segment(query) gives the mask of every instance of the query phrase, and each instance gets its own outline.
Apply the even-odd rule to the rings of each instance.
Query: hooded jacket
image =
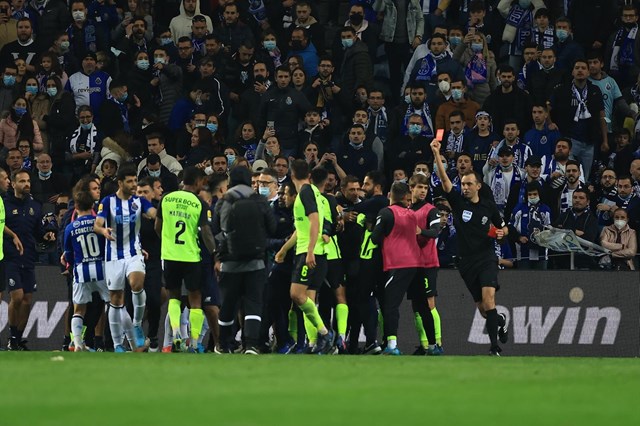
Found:
[[[174,42],[177,45],[179,38],[185,36],[191,37],[192,17],[187,16],[184,6],[184,1],[180,5],[180,14],[172,19],[169,26]],[[203,15],[205,17],[208,30],[210,34],[213,30],[211,18],[207,15]],[[193,16],[202,15],[200,7],[200,1],[196,0],[195,12]]]

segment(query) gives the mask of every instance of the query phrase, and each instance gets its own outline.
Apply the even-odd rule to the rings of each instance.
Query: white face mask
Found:
[[[72,14],[74,21],[79,22],[84,21],[85,17],[85,13],[82,11],[74,11]]]
[[[441,92],[444,93],[448,92],[450,88],[450,83],[447,81],[443,80],[438,83],[438,86]]]
[[[213,174],[213,170],[211,166],[207,166],[204,170],[205,174],[207,175],[211,175]]]
[[[626,220],[615,220],[614,223],[615,226],[620,230],[625,227],[626,223],[627,223]]]

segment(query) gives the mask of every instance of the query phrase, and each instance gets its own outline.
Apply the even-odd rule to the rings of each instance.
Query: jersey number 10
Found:
[[[100,250],[98,236],[93,233],[83,235],[78,235],[77,239],[81,247],[83,258],[94,258],[100,256]]]

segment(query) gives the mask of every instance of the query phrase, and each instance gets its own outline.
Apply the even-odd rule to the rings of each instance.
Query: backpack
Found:
[[[246,261],[264,258],[267,244],[267,237],[264,222],[264,214],[261,208],[264,198],[258,194],[253,194],[248,197],[244,197],[234,191],[235,197],[228,193],[224,198],[225,202],[231,204],[228,220],[225,242],[221,251],[221,259],[229,261]],[[235,198],[238,196],[242,198]]]

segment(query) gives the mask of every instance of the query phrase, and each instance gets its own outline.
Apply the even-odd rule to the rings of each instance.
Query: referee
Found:
[[[198,237],[199,231],[208,250],[213,253],[215,247],[214,240],[208,222],[208,206],[197,195],[202,188],[206,177],[203,171],[194,167],[190,167],[184,170],[183,179],[183,190],[175,191],[167,194],[161,199],[154,228],[161,239],[161,258],[164,263],[163,267],[166,286],[170,294],[169,307],[168,307],[170,322],[174,337],[174,344],[177,350],[183,349],[183,342],[188,336],[180,336],[181,292],[183,281],[187,290],[190,310],[189,319],[191,326],[191,336],[189,352],[197,352],[197,344],[204,320],[204,314],[201,307],[202,267],[202,258]]]
[[[476,173],[472,172],[463,175],[461,179],[462,194],[454,190],[452,184],[445,171],[440,152],[441,143],[435,138],[431,143],[434,159],[445,195],[451,206],[458,238],[458,269],[480,312],[486,320],[486,326],[491,342],[490,355],[499,356],[502,350],[498,344],[498,336],[503,344],[508,340],[505,316],[497,313],[494,293],[500,288],[497,281],[498,261],[495,254],[495,243],[490,234],[492,223],[496,228],[495,237],[499,240],[507,235],[508,230],[493,200],[487,197],[479,198],[479,192],[483,182]]]

